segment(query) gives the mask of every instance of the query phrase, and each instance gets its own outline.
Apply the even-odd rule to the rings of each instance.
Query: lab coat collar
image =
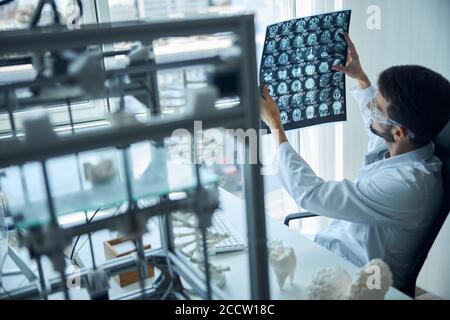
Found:
[[[381,166],[395,166],[403,164],[407,162],[424,161],[429,160],[433,157],[434,151],[434,145],[431,141],[430,143],[424,146],[414,150],[392,157],[381,159],[370,164],[364,167],[365,170],[373,169],[377,168]],[[380,152],[381,150],[379,149],[374,152]]]
[[[413,150],[409,152],[403,153],[399,155],[385,159],[386,162],[390,161],[393,162],[415,161],[424,161],[428,160],[432,158],[434,153],[434,144],[431,142],[426,145],[417,149]]]

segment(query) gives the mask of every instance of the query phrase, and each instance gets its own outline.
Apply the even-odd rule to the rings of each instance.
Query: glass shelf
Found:
[[[124,152],[114,148],[110,148],[50,159],[46,163],[51,193],[55,210],[57,216],[115,206],[128,201],[124,167]],[[151,196],[160,196],[175,192],[180,192],[188,190],[196,186],[197,182],[194,165],[171,159],[167,154],[167,149],[163,147],[155,147],[148,142],[141,142],[130,147],[127,152],[131,180],[132,200],[136,201]],[[20,167],[13,167],[2,169],[5,175],[1,180],[1,188],[5,194],[8,207],[12,215],[16,217],[16,227],[21,228],[28,228],[49,223],[50,218],[41,163],[28,163]],[[113,166],[115,174],[103,182],[94,182],[90,179],[87,167],[97,165],[103,160],[107,160]],[[212,185],[218,183],[218,177],[213,173],[201,167],[200,175],[201,185]]]

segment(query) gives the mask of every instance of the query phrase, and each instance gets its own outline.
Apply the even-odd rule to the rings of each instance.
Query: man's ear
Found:
[[[394,127],[394,131],[393,134],[395,141],[401,141],[408,138],[408,131],[406,128],[402,127],[396,127],[398,126]]]

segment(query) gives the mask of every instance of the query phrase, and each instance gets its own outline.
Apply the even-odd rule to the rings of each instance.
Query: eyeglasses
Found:
[[[394,126],[405,127],[405,126],[396,121],[391,119],[383,114],[376,106],[375,102],[375,98],[374,98],[370,101],[369,110],[370,108],[371,117],[372,121],[386,125],[390,126]],[[415,135],[411,131],[407,129],[409,134],[410,138],[414,138]]]

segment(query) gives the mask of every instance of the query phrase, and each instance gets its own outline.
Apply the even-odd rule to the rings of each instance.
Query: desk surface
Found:
[[[295,231],[289,228],[282,223],[266,216],[267,236],[267,240],[282,240],[284,245],[294,248],[297,259],[297,266],[293,286],[286,280],[283,290],[279,290],[273,271],[269,266],[271,297],[273,299],[306,299],[306,289],[317,269],[323,267],[329,267],[338,266],[344,269],[353,277],[359,269],[351,263],[333,253]],[[226,294],[232,299],[248,299],[250,295],[250,285],[248,275],[248,251],[242,251],[238,252],[216,255],[211,260],[218,264],[230,266],[231,271],[227,273],[227,285],[225,289]],[[246,240],[246,227],[245,202],[237,197],[223,190],[221,192],[221,201],[226,218],[233,226],[242,238]],[[386,299],[406,300],[410,298],[394,288],[390,288],[386,295]]]
[[[279,290],[273,271],[269,268],[271,295],[271,299],[306,299],[306,289],[318,268],[338,266],[344,269],[353,277],[359,268],[317,244],[281,223],[269,217],[266,217],[267,233],[268,240],[282,240],[285,246],[293,247],[297,258],[297,267],[293,286],[287,280],[283,290]],[[247,249],[235,252],[217,254],[210,259],[215,265],[229,266],[232,271],[226,272],[227,284],[223,292],[229,299],[250,299],[250,291],[248,254]],[[246,240],[246,227],[245,202],[227,191],[221,190],[220,194],[222,207],[225,217],[242,239]],[[93,237],[96,262],[100,264],[105,261],[103,242],[112,238],[110,232],[105,230],[95,233]],[[110,298],[113,299],[138,289],[140,285],[136,284],[121,288],[111,279]],[[160,246],[159,231],[156,225],[150,224],[149,240],[154,249]],[[91,266],[91,259],[88,244],[78,253],[83,262],[87,267]],[[394,288],[390,288],[385,299],[411,299]],[[17,281],[23,281],[23,276],[9,277],[4,283],[8,290],[17,287]],[[72,298],[77,299],[88,299],[87,293],[83,290],[71,290]],[[50,264],[45,261],[45,268],[50,274],[55,275]],[[28,255],[25,250],[21,250],[24,254],[24,258],[28,261]],[[146,282],[150,283],[157,277],[153,277]],[[53,298],[61,298],[60,293]],[[12,267],[11,263],[6,264]],[[34,265],[34,262],[29,264]]]

